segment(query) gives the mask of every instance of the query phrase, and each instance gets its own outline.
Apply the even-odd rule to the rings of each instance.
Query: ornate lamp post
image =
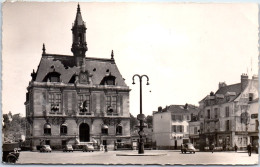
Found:
[[[144,152],[144,143],[143,139],[144,133],[143,128],[145,127],[144,125],[144,121],[145,117],[143,113],[142,112],[142,78],[145,77],[146,77],[147,81],[147,85],[149,85],[149,77],[147,75],[143,75],[141,76],[137,74],[135,74],[132,79],[133,81],[132,85],[133,84],[135,84],[134,79],[136,77],[138,77],[140,82],[140,114],[137,115],[137,119],[140,121],[140,125],[136,127],[139,127],[139,133],[138,131],[139,137],[139,141],[138,154],[143,154]]]

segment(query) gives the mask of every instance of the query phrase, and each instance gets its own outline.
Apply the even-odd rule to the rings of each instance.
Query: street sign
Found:
[[[146,125],[141,125],[143,126],[138,125],[134,127],[141,128],[139,127],[145,128],[148,126]]]
[[[138,114],[137,117],[138,120],[145,120],[145,115],[143,114]]]

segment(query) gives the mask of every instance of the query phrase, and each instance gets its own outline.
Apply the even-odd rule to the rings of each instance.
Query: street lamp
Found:
[[[139,127],[139,133],[138,131],[139,137],[139,141],[138,154],[143,154],[144,152],[144,143],[143,139],[144,133],[143,128],[145,127],[144,125],[144,121],[145,117],[143,113],[142,112],[142,78],[145,77],[146,77],[147,81],[147,85],[149,85],[149,77],[147,75],[143,75],[141,76],[137,74],[135,74],[132,79],[133,81],[132,85],[133,84],[135,84],[134,79],[136,77],[138,77],[140,82],[140,114],[137,115],[137,119],[140,121],[140,125],[136,127]]]

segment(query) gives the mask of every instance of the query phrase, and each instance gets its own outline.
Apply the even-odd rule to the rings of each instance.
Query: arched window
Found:
[[[118,125],[116,128],[116,135],[122,135],[122,129],[123,129],[121,125]]]
[[[50,72],[50,74],[49,72],[43,80],[43,82],[48,82],[46,81],[51,82],[60,82],[60,73],[54,72]]]
[[[78,35],[78,40],[79,44],[83,43],[82,40],[82,34],[80,32]]]
[[[115,85],[115,81],[116,77],[111,75],[107,75],[109,76],[105,76],[102,80],[100,84],[101,85]]]
[[[47,135],[51,135],[51,125],[47,123],[44,125],[44,134]]]
[[[67,134],[67,125],[66,124],[62,124],[60,127],[60,134],[63,135]]]
[[[101,133],[107,135],[108,133],[108,126],[104,124],[103,126],[102,124]]]

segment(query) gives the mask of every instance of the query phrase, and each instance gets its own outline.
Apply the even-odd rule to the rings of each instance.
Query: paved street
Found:
[[[54,151],[51,153],[29,152],[21,152],[20,157],[17,163],[20,164],[40,164],[38,163],[47,164],[102,164],[195,164],[222,164],[233,165],[238,164],[242,165],[249,164],[258,164],[258,154],[253,153],[250,158],[247,153],[243,152],[233,153],[235,152],[214,152],[213,154],[210,152],[198,152],[195,154],[182,154],[178,151],[168,150],[145,150],[145,152],[150,154],[154,153],[159,154],[165,154],[167,155],[155,156],[116,156],[116,154],[131,153],[137,153],[137,151],[110,151],[105,153],[100,151],[96,152],[82,152],[78,151],[65,153],[60,151]]]

